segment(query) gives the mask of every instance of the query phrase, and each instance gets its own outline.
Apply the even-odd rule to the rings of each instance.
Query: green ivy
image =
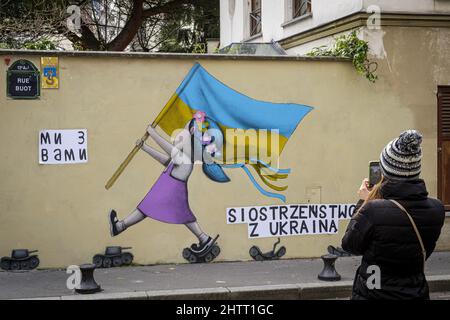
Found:
[[[352,59],[353,64],[358,73],[365,76],[369,81],[374,83],[378,78],[375,72],[378,66],[376,62],[369,61],[368,56],[369,46],[367,41],[362,40],[357,37],[356,29],[349,34],[336,37],[334,46],[330,48],[323,46],[313,48],[307,55],[310,56],[327,56],[340,57]]]

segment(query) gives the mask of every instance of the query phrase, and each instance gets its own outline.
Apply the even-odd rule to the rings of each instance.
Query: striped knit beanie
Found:
[[[420,176],[421,168],[422,149],[421,148],[422,136],[417,130],[408,130],[401,133],[399,137],[389,142],[380,155],[380,165],[383,175],[387,178],[399,179],[403,180],[410,179],[416,179]]]

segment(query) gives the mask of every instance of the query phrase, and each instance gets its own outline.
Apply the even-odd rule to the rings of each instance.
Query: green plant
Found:
[[[83,45],[81,41],[76,41],[72,42],[72,44],[73,50],[78,51],[88,51]]]
[[[192,53],[203,54],[205,54],[207,51],[206,44],[202,43],[195,43],[193,47]]]
[[[0,49],[17,49],[40,50],[55,50],[57,49],[57,45],[52,41],[47,39],[43,39],[31,41],[27,40],[26,41],[22,41],[15,39],[10,38],[5,40],[4,42],[0,41]]]
[[[356,29],[349,34],[339,36],[335,38],[335,44],[330,48],[323,46],[313,48],[307,55],[310,56],[328,56],[348,58],[352,59],[353,64],[358,73],[365,76],[369,81],[374,83],[378,78],[375,72],[378,66],[376,62],[372,61],[369,61],[368,56],[369,47],[368,42],[358,38]]]
[[[56,46],[52,41],[45,39],[41,40],[40,40],[33,42],[28,42],[24,44],[24,48],[31,50],[55,50],[56,48]]]

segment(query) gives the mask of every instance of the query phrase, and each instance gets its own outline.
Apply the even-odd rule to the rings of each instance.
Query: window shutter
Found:
[[[439,112],[439,133],[441,137],[450,137],[450,88],[448,87],[442,87],[439,93],[438,99],[439,103]]]
[[[444,204],[446,210],[450,210],[450,86],[439,86],[438,89],[438,196]]]

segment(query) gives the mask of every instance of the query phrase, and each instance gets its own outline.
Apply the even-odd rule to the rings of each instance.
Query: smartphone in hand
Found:
[[[379,161],[372,161],[370,162],[369,163],[369,188],[371,188],[381,180],[381,170]]]

